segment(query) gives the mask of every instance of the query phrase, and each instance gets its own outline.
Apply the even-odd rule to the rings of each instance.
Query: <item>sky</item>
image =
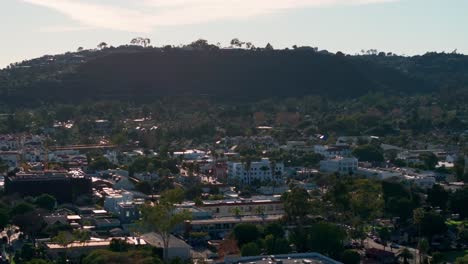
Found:
[[[257,47],[270,43],[276,48],[290,47],[294,45],[319,47],[333,52],[340,51],[351,54],[370,49],[408,55],[423,54],[428,51],[451,52],[456,49],[461,53],[468,54],[468,0],[462,0],[0,0],[0,69],[11,63],[48,54],[57,54],[75,50],[79,47],[94,48],[102,41],[115,46],[129,43],[132,38],[140,37],[150,38],[154,46],[186,44],[201,38],[206,39],[211,43],[220,43],[227,47],[231,39],[236,38],[254,43]]]

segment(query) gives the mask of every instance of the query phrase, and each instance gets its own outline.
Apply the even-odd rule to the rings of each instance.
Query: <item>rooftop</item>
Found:
[[[228,258],[225,259],[225,263],[234,263],[243,264],[241,263],[250,264],[339,264],[341,263],[318,253],[295,253],[297,254],[292,254],[269,256],[254,256],[250,257]]]

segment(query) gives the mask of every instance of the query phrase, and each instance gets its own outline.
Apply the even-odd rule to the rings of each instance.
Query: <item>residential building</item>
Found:
[[[403,174],[400,172],[392,170],[373,169],[371,168],[362,168],[360,167],[357,171],[356,173],[370,178],[374,178],[376,179],[383,180],[396,177],[397,178],[402,178]]]
[[[60,202],[71,202],[81,195],[92,195],[92,179],[81,170],[72,170],[70,171],[47,171],[26,173],[22,172],[16,174],[16,175],[5,177],[5,187],[6,193],[11,194],[17,193],[23,196],[37,196],[46,193],[52,195]]]
[[[194,150],[189,150],[174,152],[173,155],[175,157],[181,157],[186,160],[196,160],[200,159],[206,155],[206,152],[204,151],[193,149]]]
[[[340,264],[342,263],[318,253],[312,252],[310,253],[297,253],[280,255],[268,256],[263,255],[259,256],[239,257],[225,257],[224,263],[229,264],[250,264],[254,263],[259,264],[269,264],[273,263],[292,264],[302,263],[305,264]]]
[[[237,162],[228,162],[228,180],[232,182],[238,181],[242,184],[250,184],[256,180],[261,182],[266,181],[279,181],[284,173],[284,163],[275,163],[271,162],[266,158],[262,158],[261,161],[247,163]]]
[[[196,206],[202,209],[211,213],[215,217],[243,216],[254,215],[280,215],[284,214],[284,207],[279,195],[275,196],[259,196],[248,199],[218,200],[220,201],[203,201],[203,204]]]
[[[319,145],[315,145],[314,148],[314,152],[323,156],[326,158],[331,158],[339,156],[342,157],[346,157],[351,155],[351,150],[349,146],[347,145],[337,145],[333,146]]]
[[[93,238],[89,240],[85,241],[77,241],[73,242],[66,246],[56,243],[49,241],[38,241],[44,245],[47,255],[53,259],[57,259],[60,255],[65,253],[70,258],[74,260],[78,260],[82,256],[88,254],[94,250],[103,249],[108,249],[110,244],[113,239],[117,239],[124,240],[128,244],[134,246],[142,246],[147,245],[146,241],[139,237],[115,237],[111,238]]]
[[[186,221],[186,228],[185,232],[205,232],[209,234],[212,238],[223,238],[227,234],[238,224],[242,223],[255,224],[255,225],[260,224],[270,223],[279,221],[283,217],[282,213],[277,215],[266,215],[262,216],[258,215],[235,217],[237,216],[215,218],[211,219],[207,219],[195,220]]]
[[[107,188],[103,188],[106,189],[102,191],[104,191],[106,195],[104,201],[104,209],[111,213],[117,214],[119,211],[119,203],[131,203],[133,200],[133,194],[129,192],[125,191],[120,191],[114,190]]]
[[[358,167],[358,159],[353,157],[336,157],[331,159],[320,161],[320,171],[325,172],[334,173],[336,172],[342,174],[354,173],[357,171]]]
[[[169,246],[167,249],[168,258],[171,259],[177,257],[181,258],[183,260],[187,260],[191,258],[191,246],[186,243],[182,240],[172,235],[171,234],[169,241]],[[160,235],[153,232],[145,234],[141,237],[146,243],[154,247],[159,248],[164,248],[162,239]]]

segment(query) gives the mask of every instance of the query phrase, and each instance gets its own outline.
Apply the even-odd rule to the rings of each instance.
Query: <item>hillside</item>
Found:
[[[449,84],[457,87],[465,86],[468,82],[468,57],[461,55],[437,54],[414,57],[386,56],[347,56],[315,51],[310,49],[281,50],[198,49],[192,50],[173,48],[168,49],[120,47],[107,49],[100,51],[85,51],[55,56],[49,56],[17,64],[0,72],[0,92],[3,103],[24,104],[53,101],[73,102],[108,99],[145,101],[164,96],[203,96],[226,101],[251,99],[252,100],[274,97],[294,97],[315,94],[337,98],[352,98],[374,91],[396,94],[407,94],[430,91],[445,87]]]

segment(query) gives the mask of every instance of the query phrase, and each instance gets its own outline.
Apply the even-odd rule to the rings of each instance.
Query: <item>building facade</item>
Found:
[[[264,158],[260,161],[247,163],[237,162],[228,162],[228,180],[232,182],[237,181],[242,184],[251,184],[255,181],[265,182],[274,181],[280,181],[284,173],[284,163],[273,163],[268,159]]]
[[[354,173],[357,171],[358,167],[358,159],[354,158],[336,157],[336,158],[320,161],[320,171],[324,172],[345,174]]]

